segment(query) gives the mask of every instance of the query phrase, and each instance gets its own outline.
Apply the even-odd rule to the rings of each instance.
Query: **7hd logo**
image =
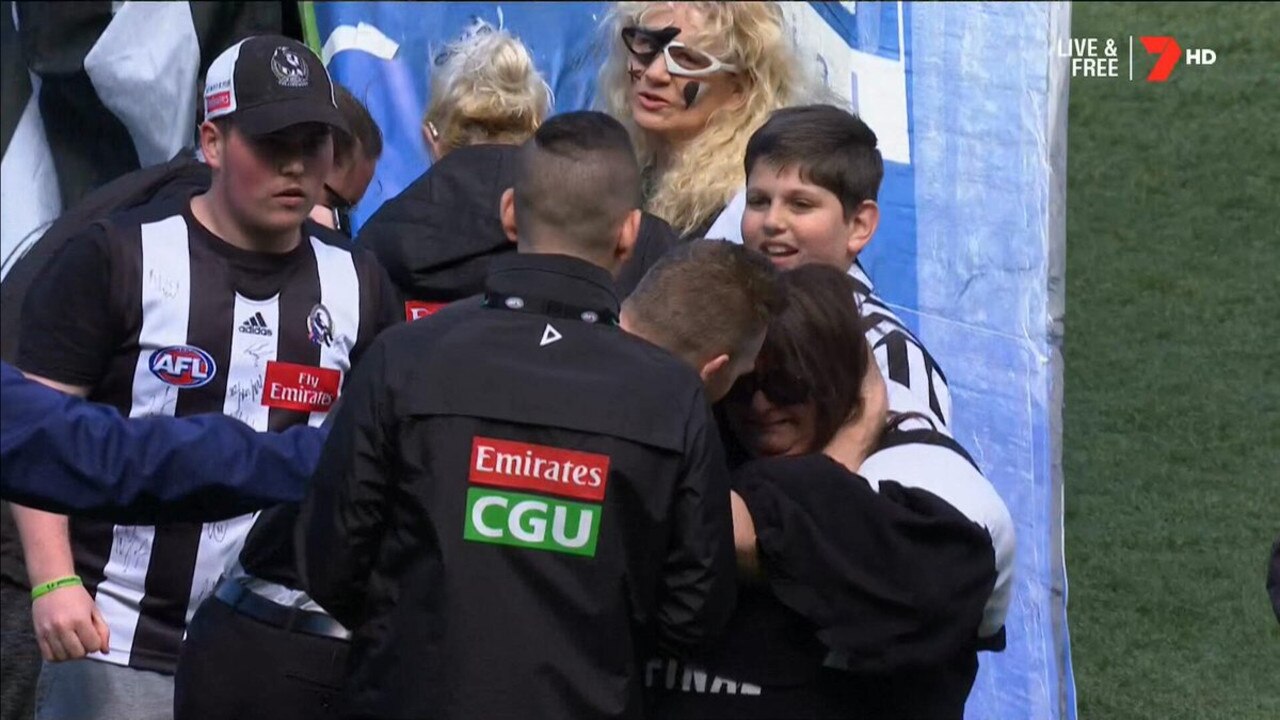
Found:
[[[1174,37],[1168,36],[1141,36],[1140,41],[1148,53],[1158,55],[1158,60],[1146,78],[1147,82],[1166,82],[1182,56],[1182,49]],[[1206,48],[1190,48],[1186,50],[1185,64],[1190,65],[1213,65],[1216,61],[1216,51]]]

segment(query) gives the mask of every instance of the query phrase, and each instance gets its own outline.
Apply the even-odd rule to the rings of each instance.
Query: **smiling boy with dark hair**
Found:
[[[885,170],[875,134],[858,116],[832,105],[808,105],[777,110],[749,140],[744,161],[747,176],[746,203],[741,228],[744,245],[765,254],[779,268],[785,270],[816,262],[851,273],[876,360],[888,384],[890,408],[897,412],[915,411],[926,415],[940,431],[950,433],[951,400],[946,377],[927,349],[874,291],[874,286],[856,258],[876,233],[880,217],[877,195]]]

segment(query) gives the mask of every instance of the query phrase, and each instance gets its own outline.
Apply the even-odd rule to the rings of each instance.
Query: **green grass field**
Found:
[[[1069,614],[1080,718],[1280,720],[1280,631],[1264,589],[1266,559],[1280,528],[1280,5],[1212,3],[1162,4],[1073,4],[1072,36],[1173,35],[1183,47],[1209,47],[1218,53],[1215,66],[1178,66],[1165,85],[1140,82],[1153,61],[1135,41],[1136,82],[1081,78],[1071,81],[1069,110],[1067,315],[1064,438],[1067,567],[1070,584]]]

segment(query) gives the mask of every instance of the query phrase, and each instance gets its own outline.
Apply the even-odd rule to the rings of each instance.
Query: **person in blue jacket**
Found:
[[[14,366],[0,362],[0,496],[7,500],[49,511],[95,517],[121,523],[212,521],[228,518],[284,502],[300,501],[320,454],[326,431],[301,425],[278,434],[260,433],[232,417],[214,414],[185,417],[124,418],[116,409],[61,393],[27,379]]]

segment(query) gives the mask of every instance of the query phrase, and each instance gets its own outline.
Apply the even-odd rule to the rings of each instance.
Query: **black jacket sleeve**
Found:
[[[308,593],[343,625],[353,629],[361,624],[370,575],[382,541],[388,490],[394,481],[395,451],[393,444],[394,431],[387,402],[385,344],[381,339],[375,341],[347,384],[320,457],[319,464],[299,513],[295,533],[300,577]]]
[[[404,300],[382,264],[374,254],[363,248],[352,248],[353,259],[356,263],[361,283],[361,326],[358,342],[352,353],[352,367],[358,366],[373,340],[388,328],[401,323],[405,317]]]
[[[728,473],[710,408],[700,391],[695,398],[695,405],[687,434],[687,450],[672,514],[672,537],[665,561],[657,614],[658,624],[658,650],[674,656],[684,656],[720,633],[731,615],[736,595],[735,559],[730,507]]]
[[[377,266],[377,274],[378,281],[376,289],[379,309],[377,315],[376,333],[379,334],[387,328],[400,323],[406,320],[405,298],[389,277],[388,273],[376,259],[371,259]]]
[[[668,250],[679,242],[679,238],[669,224],[660,218],[648,213],[643,213],[635,245],[632,255],[619,271],[616,281],[616,285],[622,298],[629,296],[635,289],[648,271]]]
[[[976,632],[997,576],[992,546],[986,531],[936,496],[883,481],[878,493],[864,480],[821,454],[748,463],[735,475],[735,489],[742,495],[755,522],[761,559],[771,590],[782,603],[814,623],[822,644],[841,655],[850,671],[886,673],[929,666],[963,651],[976,649]]]

